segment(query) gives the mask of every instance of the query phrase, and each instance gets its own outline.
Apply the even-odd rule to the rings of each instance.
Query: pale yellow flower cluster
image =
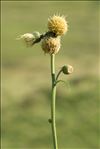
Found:
[[[48,19],[48,31],[44,34],[40,34],[39,32],[27,33],[24,34],[20,36],[16,39],[21,39],[25,42],[27,46],[31,46],[41,41],[42,40],[41,46],[44,52],[45,53],[54,54],[58,53],[59,49],[60,51],[61,43],[61,36],[65,34],[66,33],[68,29],[68,25],[66,20],[64,16],[54,15]]]
[[[55,33],[53,34],[56,36],[49,36],[47,35],[44,39],[43,37],[42,44],[42,48],[45,53],[53,54],[54,52],[54,54],[58,53],[58,52],[60,49],[61,44],[60,41],[61,43],[60,39],[62,39],[59,37],[63,35],[67,32],[68,28],[67,21],[66,21],[64,16],[57,16],[55,15],[51,17],[48,19],[48,26],[49,32]]]

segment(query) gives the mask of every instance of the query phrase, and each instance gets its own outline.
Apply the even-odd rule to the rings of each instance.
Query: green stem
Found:
[[[52,131],[53,141],[54,149],[58,149],[57,141],[56,128],[55,113],[55,109],[56,95],[56,85],[55,70],[55,54],[51,54],[51,70],[52,84],[52,93],[51,108],[51,117],[52,123],[51,121]]]
[[[57,81],[62,71],[62,68],[58,73],[56,77],[56,81]]]

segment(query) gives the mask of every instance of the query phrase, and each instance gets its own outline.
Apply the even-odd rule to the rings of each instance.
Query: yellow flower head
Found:
[[[48,36],[44,37],[44,39],[42,41],[42,45],[41,45],[44,52],[46,53],[53,54],[54,52],[54,54],[58,53],[58,52],[60,49],[60,37],[55,37],[57,38],[51,37],[46,37]]]
[[[64,16],[58,16],[54,15],[54,16],[49,18],[48,21],[48,29],[53,32],[58,36],[60,36],[66,33],[68,29],[68,26],[67,21],[66,21]]]

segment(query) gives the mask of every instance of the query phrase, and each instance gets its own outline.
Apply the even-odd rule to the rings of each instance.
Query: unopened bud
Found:
[[[71,74],[73,71],[73,67],[70,65],[66,65],[62,67],[62,72],[65,74]]]

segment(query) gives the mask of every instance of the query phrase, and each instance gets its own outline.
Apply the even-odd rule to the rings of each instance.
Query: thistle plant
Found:
[[[66,82],[62,80],[59,80],[59,76],[62,74],[68,75],[72,73],[73,71],[73,67],[70,65],[66,65],[62,66],[60,70],[59,70],[57,75],[56,76],[55,69],[55,57],[58,52],[59,52],[61,45],[61,36],[65,34],[68,30],[68,25],[65,17],[64,16],[54,15],[48,19],[48,31],[42,34],[38,33],[40,32],[27,33],[23,35],[16,39],[23,39],[27,46],[33,46],[33,45],[38,43],[41,42],[41,45],[43,52],[50,55],[51,73],[52,86],[51,95],[51,118],[48,120],[51,125],[52,130],[52,134],[53,142],[54,149],[58,149],[57,135],[56,126],[56,112],[55,114],[56,108],[56,88],[58,83],[61,82]]]

